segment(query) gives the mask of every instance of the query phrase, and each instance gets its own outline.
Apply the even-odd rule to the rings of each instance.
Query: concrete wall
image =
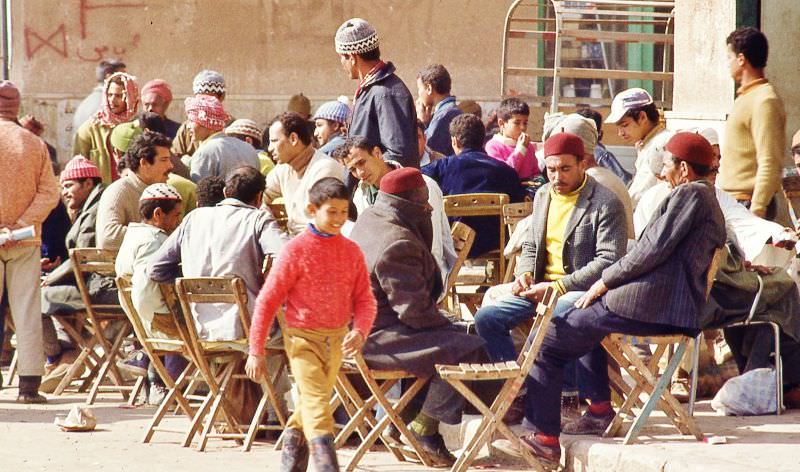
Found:
[[[261,123],[284,108],[289,96],[301,91],[312,99],[312,108],[341,94],[351,96],[357,84],[345,77],[333,48],[334,32],[344,20],[356,16],[366,18],[378,29],[384,58],[393,61],[414,94],[416,72],[428,62],[443,62],[453,77],[453,93],[460,97],[495,102],[499,97],[499,77],[503,19],[510,0],[416,0],[412,1],[364,0],[121,0],[11,0],[13,48],[11,79],[22,88],[25,113],[33,113],[49,126],[44,137],[59,148],[61,160],[69,159],[73,107],[94,87],[94,68],[100,57],[120,57],[128,64],[128,70],[139,78],[140,85],[153,78],[162,78],[171,84],[176,98],[168,113],[173,119],[182,120],[182,98],[190,94],[193,75],[204,67],[219,70],[225,75],[228,86],[226,109],[236,117],[249,117]]]
[[[675,75],[672,111],[666,113],[668,128],[679,129],[695,126],[712,127],[720,131],[720,138],[724,139],[724,123],[735,99],[735,85],[729,74],[726,56],[727,47],[725,40],[728,34],[736,28],[736,2],[729,0],[678,0],[676,6],[675,51]],[[766,72],[768,79],[775,85],[783,99],[787,114],[787,142],[786,165],[791,164],[788,149],[791,136],[800,126],[800,90],[797,86],[797,79],[800,68],[800,43],[797,39],[797,26],[800,22],[800,3],[796,0],[763,0],[762,4],[761,28],[768,37],[770,44],[769,60]]]
[[[792,136],[800,127],[800,60],[800,40],[797,35],[800,30],[800,4],[797,0],[762,0],[761,5],[761,29],[768,36],[770,49],[766,73],[767,77],[777,89],[784,102],[787,114],[787,150],[790,145]]]

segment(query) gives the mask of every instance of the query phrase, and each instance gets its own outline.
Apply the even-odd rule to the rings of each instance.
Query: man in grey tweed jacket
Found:
[[[560,458],[559,435],[561,431],[559,405],[564,364],[587,354],[598,359],[589,366],[596,366],[582,381],[604,396],[595,399],[586,414],[573,424],[573,434],[601,433],[615,415],[610,403],[605,353],[600,346],[602,339],[611,332],[635,335],[674,334],[694,334],[700,329],[699,315],[706,300],[707,273],[715,251],[725,243],[725,223],[712,186],[705,178],[710,173],[713,154],[711,146],[702,136],[692,133],[677,133],[667,142],[662,175],[680,183],[658,208],[637,243],[627,255],[603,271],[602,276],[576,303],[577,308],[552,321],[528,379],[526,415],[537,431],[521,437],[524,447],[548,462]]]
[[[494,362],[514,360],[517,356],[509,331],[534,315],[535,307],[547,287],[552,285],[560,294],[553,316],[559,316],[568,310],[581,295],[600,278],[602,271],[624,256],[627,243],[627,230],[624,207],[615,194],[586,174],[583,167],[584,147],[580,138],[570,133],[556,134],[545,142],[545,161],[551,182],[539,189],[535,200],[530,234],[523,244],[517,272],[518,276],[512,288],[513,296],[502,299],[498,303],[482,307],[475,315],[476,330],[487,342],[487,351]],[[548,252],[554,249],[558,251],[556,259]],[[553,219],[561,222],[548,221],[551,214]]]

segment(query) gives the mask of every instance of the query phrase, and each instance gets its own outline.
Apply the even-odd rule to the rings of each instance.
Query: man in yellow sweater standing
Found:
[[[785,113],[783,103],[775,89],[767,80],[764,73],[768,55],[768,42],[764,34],[752,27],[745,27],[732,32],[727,39],[730,74],[739,85],[733,107],[726,124],[725,137],[722,148],[722,158],[717,185],[731,194],[757,216],[785,224],[789,223],[786,203],[782,193],[782,171],[785,141]]]

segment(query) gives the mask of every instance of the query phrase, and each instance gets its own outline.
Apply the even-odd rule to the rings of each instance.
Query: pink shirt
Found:
[[[536,176],[540,174],[537,158],[535,157],[536,147],[533,142],[529,143],[524,156],[516,151],[516,142],[499,134],[495,134],[486,144],[485,149],[486,154],[493,158],[501,161],[514,168],[521,179],[528,179]]]
[[[265,342],[276,313],[281,304],[286,302],[285,319],[289,327],[305,329],[332,329],[344,327],[352,320],[355,329],[362,333],[365,339],[370,333],[376,314],[376,301],[372,292],[364,257],[358,245],[341,235],[325,237],[306,229],[283,248],[257,298],[249,338],[250,354],[263,356]]]

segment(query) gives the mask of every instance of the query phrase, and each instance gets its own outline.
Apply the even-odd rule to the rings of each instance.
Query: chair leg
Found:
[[[9,368],[8,378],[6,380],[6,386],[8,387],[12,386],[13,380],[17,370],[18,356],[18,352],[15,348],[15,350],[10,363]]]
[[[702,345],[703,337],[703,333],[702,331],[694,338],[694,348],[692,354],[692,365],[690,393],[688,412],[689,416],[693,416],[695,407],[697,387],[699,372],[699,357],[700,346]]]
[[[783,375],[780,338],[780,326],[776,323],[769,323],[773,329],[775,349],[775,359],[776,381],[776,415],[781,415],[783,408]]]

